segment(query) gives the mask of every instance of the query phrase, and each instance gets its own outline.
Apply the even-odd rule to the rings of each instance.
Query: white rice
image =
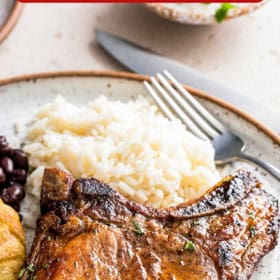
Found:
[[[104,96],[100,96],[86,107],[79,107],[58,96],[53,103],[44,106],[39,110],[34,121],[28,130],[24,151],[30,155],[30,164],[36,169],[28,180],[28,191],[39,203],[40,193],[40,184],[44,167],[55,167],[63,169],[71,173],[75,178],[82,177],[94,177],[107,183],[128,198],[138,202],[156,207],[168,207],[198,197],[220,179],[214,163],[214,150],[210,143],[202,141],[187,131],[179,121],[170,121],[162,115],[149,99],[139,98],[135,101],[125,103],[107,100]]]

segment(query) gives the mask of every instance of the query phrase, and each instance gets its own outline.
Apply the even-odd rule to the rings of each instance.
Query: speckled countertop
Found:
[[[29,73],[59,70],[70,70],[77,69],[90,70],[94,69],[103,70],[124,70],[121,66],[108,56],[97,44],[95,40],[94,29],[98,27],[113,32],[171,58],[179,60],[205,73],[210,77],[229,85],[277,110],[280,105],[280,0],[272,0],[263,7],[249,15],[225,23],[217,26],[207,27],[188,26],[170,22],[155,15],[148,11],[143,5],[132,4],[29,4],[25,6],[23,13],[16,27],[6,40],[0,46],[0,79],[11,76]]]

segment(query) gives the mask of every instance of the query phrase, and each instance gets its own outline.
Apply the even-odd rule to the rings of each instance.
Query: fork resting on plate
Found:
[[[146,81],[144,83],[148,91],[165,115],[171,120],[178,117],[189,130],[198,137],[206,141],[211,141],[215,150],[215,162],[218,164],[225,164],[240,159],[251,162],[259,166],[268,172],[280,182],[280,170],[271,164],[265,161],[245,153],[246,145],[242,139],[228,129],[210,113],[169,73],[166,69],[163,74],[157,74],[157,79],[153,77],[151,79],[151,84]]]

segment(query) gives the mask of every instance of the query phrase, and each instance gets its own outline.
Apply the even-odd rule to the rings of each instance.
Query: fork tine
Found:
[[[146,88],[151,95],[155,102],[157,103],[160,108],[170,120],[174,120],[175,118],[175,117],[171,111],[169,109],[163,102],[159,97],[157,93],[150,84],[146,81],[144,81],[144,84]]]
[[[188,92],[167,70],[165,70],[163,72],[165,75],[179,91],[192,105],[204,118],[206,120],[216,129],[221,132],[222,132],[226,131],[225,127],[211,114]]]
[[[217,131],[212,128],[197,112],[193,108],[171,85],[161,74],[157,74],[157,76],[162,84],[170,93],[173,97],[178,103],[192,119],[204,132],[212,138],[214,138],[219,135]]]
[[[191,131],[197,136],[203,139],[204,140],[209,140],[209,139],[193,122],[182,110],[176,103],[169,95],[156,79],[153,76],[151,79],[152,84],[155,86],[158,91],[163,97],[166,101],[167,103],[172,109],[179,117],[183,123],[187,126],[187,128]]]

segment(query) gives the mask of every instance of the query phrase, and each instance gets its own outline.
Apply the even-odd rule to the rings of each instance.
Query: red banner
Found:
[[[186,1],[170,0],[166,1],[162,0],[148,0],[144,1],[138,0],[130,0],[132,1],[124,0],[125,1],[119,0],[115,1],[105,0],[99,0],[101,1],[93,0],[19,0],[19,2],[28,3],[96,3],[101,2],[106,3],[104,2],[111,3],[147,3],[164,2],[169,3],[167,2],[186,3],[224,3],[228,1],[222,0],[211,1],[193,0]],[[234,0],[229,2],[233,3],[258,3],[262,1],[263,0]]]

